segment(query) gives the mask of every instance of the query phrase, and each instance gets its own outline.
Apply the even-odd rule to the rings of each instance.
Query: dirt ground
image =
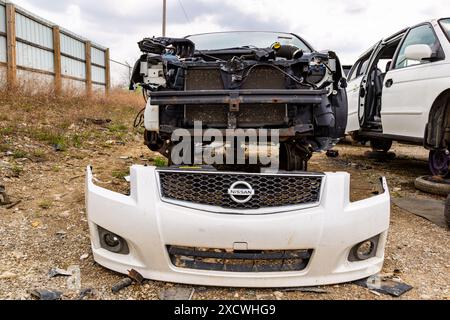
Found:
[[[81,270],[81,285],[83,289],[93,289],[89,299],[157,299],[161,290],[173,287],[195,288],[192,299],[391,299],[390,296],[377,294],[354,284],[345,284],[323,287],[326,292],[321,294],[270,290],[195,287],[149,281],[145,281],[143,285],[135,284],[113,295],[110,288],[123,277],[96,264],[92,258],[84,202],[84,172],[87,165],[93,165],[98,178],[104,182],[104,186],[116,189],[127,189],[123,177],[127,175],[127,169],[132,164],[151,164],[160,160],[142,145],[142,137],[138,132],[126,133],[126,128],[80,123],[69,125],[69,131],[80,132],[87,126],[91,132],[98,133],[76,147],[57,152],[54,147],[24,135],[19,135],[3,130],[3,147],[0,151],[0,184],[4,184],[13,201],[22,201],[11,209],[0,208],[0,299],[31,299],[30,289],[55,289],[64,292],[63,299],[76,299],[79,293],[68,288],[65,277],[49,278],[48,273],[52,267],[66,268],[77,264]],[[415,287],[399,299],[450,299],[450,235],[449,231],[393,206],[391,227],[383,273],[389,274],[395,272],[405,282]],[[322,171],[349,171],[352,175],[352,200],[368,197],[378,183],[379,176],[387,176],[393,197],[443,198],[427,195],[414,189],[414,179],[418,176],[427,174],[427,152],[422,148],[395,144],[393,150],[397,155],[397,159],[387,162],[379,162],[367,159],[364,154],[369,148],[344,144],[336,148],[341,153],[338,158],[331,159],[322,154],[315,155],[311,162],[311,170]]]

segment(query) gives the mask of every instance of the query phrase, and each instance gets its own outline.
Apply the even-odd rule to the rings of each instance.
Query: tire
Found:
[[[393,143],[391,140],[375,139],[371,139],[370,141],[370,145],[373,151],[379,151],[388,152],[391,148]]]
[[[431,150],[429,156],[429,168],[431,172],[434,176],[437,176],[445,178],[450,176],[450,155],[448,155],[445,151],[439,150]]]
[[[448,228],[450,229],[450,195],[449,195],[446,201],[445,205],[445,209],[444,214],[446,223]]]
[[[447,182],[444,180],[441,181],[443,182],[433,181],[432,177],[426,176],[424,177],[420,177],[416,179],[415,184],[416,189],[427,193],[444,196],[449,196],[450,194],[450,182]]]

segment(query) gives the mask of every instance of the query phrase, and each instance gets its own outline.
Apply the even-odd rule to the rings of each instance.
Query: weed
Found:
[[[129,170],[116,170],[112,172],[112,177],[116,178],[117,179],[123,179],[127,176],[129,175]]]
[[[23,167],[20,166],[16,164],[13,164],[12,168],[11,166],[11,170],[16,177],[19,177],[20,175],[23,171]]]
[[[0,152],[6,152],[10,150],[9,146],[6,144],[0,144]]]
[[[153,160],[153,162],[154,166],[159,167],[163,167],[167,166],[167,161],[166,159],[161,157],[158,157]]]
[[[108,128],[109,132],[114,133],[123,133],[128,131],[128,127],[122,124],[111,124],[107,126],[109,127]]]
[[[55,132],[48,130],[35,130],[31,132],[31,137],[34,138],[39,141],[44,142],[50,145],[57,147],[58,151],[66,151],[68,146],[67,139],[65,136]]]
[[[41,209],[47,210],[51,208],[52,206],[52,201],[48,200],[49,199],[45,199],[43,200],[38,204]]]
[[[3,127],[5,128],[0,128],[0,135],[9,135],[13,133],[14,132],[14,128],[12,127]]]
[[[46,158],[46,154],[45,151],[44,151],[40,149],[37,149],[32,151],[32,156],[36,158],[44,159]]]
[[[14,159],[20,159],[28,157],[28,153],[26,151],[20,150],[15,150],[12,155]]]
[[[72,136],[72,145],[76,148],[78,149],[82,147],[83,143],[83,137],[81,135],[75,134],[76,135]]]

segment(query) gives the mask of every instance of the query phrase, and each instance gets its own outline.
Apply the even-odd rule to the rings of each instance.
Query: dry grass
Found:
[[[124,140],[128,132],[132,132],[132,124],[135,115],[143,106],[143,99],[139,94],[120,89],[112,89],[109,95],[99,94],[94,94],[90,97],[74,92],[67,91],[63,94],[56,96],[51,87],[41,88],[38,92],[35,88],[31,89],[28,85],[12,89],[0,89],[0,144],[3,150],[11,150],[16,158],[27,154],[27,151],[9,147],[7,143],[20,136],[45,144],[56,147],[60,151],[65,151],[71,148],[81,148],[87,143],[95,141],[99,138],[109,138],[113,140]],[[98,121],[102,122],[104,131],[99,129]],[[89,128],[96,128],[90,131]]]

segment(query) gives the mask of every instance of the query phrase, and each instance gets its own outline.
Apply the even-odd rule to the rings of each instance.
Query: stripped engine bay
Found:
[[[158,151],[171,160],[171,151],[176,143],[171,138],[174,131],[181,128],[191,131],[193,135],[198,134],[194,127],[195,123],[201,123],[201,130],[212,129],[224,131],[232,129],[278,130],[280,169],[290,171],[307,169],[307,163],[313,152],[327,150],[334,146],[344,134],[347,120],[347,99],[345,91],[346,83],[339,60],[334,52],[315,52],[303,39],[291,34],[282,34],[278,39],[292,38],[297,42],[284,44],[279,40],[260,48],[253,45],[216,49],[219,45],[204,48],[196,48],[196,42],[204,42],[205,37],[216,38],[216,34],[205,34],[178,39],[172,38],[147,38],[138,43],[143,54],[135,65],[131,81],[130,90],[141,86],[148,101],[145,113],[145,143],[153,151]],[[253,35],[258,38],[258,31]]]

